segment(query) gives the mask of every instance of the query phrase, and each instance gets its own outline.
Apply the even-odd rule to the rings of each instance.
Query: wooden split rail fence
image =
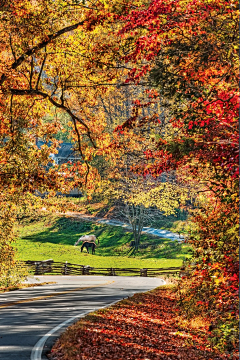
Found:
[[[142,268],[144,269],[136,268],[97,268],[86,265],[73,264],[66,262],[55,262],[51,259],[47,260],[41,261],[25,261],[25,263],[28,267],[31,273],[34,273],[34,275],[41,275],[45,274],[54,275],[93,275],[122,276],[130,276],[153,277],[159,275],[175,275],[180,274],[181,270],[180,267],[158,268]]]

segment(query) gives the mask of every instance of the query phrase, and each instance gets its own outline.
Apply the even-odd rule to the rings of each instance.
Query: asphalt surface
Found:
[[[49,351],[59,334],[71,323],[77,320],[78,316],[82,316],[86,313],[106,306],[112,303],[133,295],[134,293],[147,291],[164,284],[164,280],[158,278],[154,278],[91,276],[40,276],[27,280],[31,283],[40,282],[56,281],[56,284],[33,287],[11,292],[0,294],[0,360],[35,360],[46,359],[46,352]],[[52,332],[55,327],[69,320],[69,323]],[[42,342],[43,352],[37,345]]]

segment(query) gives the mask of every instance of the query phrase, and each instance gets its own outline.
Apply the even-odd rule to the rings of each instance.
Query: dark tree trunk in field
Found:
[[[147,209],[145,208],[141,205],[136,206],[132,204],[127,204],[125,205],[126,215],[131,226],[133,231],[134,241],[135,241],[134,246],[136,251],[137,250],[138,251],[140,243],[140,240],[144,223],[145,218]]]

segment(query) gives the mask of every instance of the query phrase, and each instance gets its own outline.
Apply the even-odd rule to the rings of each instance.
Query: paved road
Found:
[[[130,225],[120,221],[112,219],[96,218],[91,216],[85,215],[80,214],[72,212],[65,212],[67,213],[61,215],[66,215],[74,217],[78,217],[84,220],[89,221],[94,221],[96,222],[114,226],[120,226],[131,230],[131,226]],[[180,242],[182,242],[184,239],[183,235],[180,236],[180,235],[167,230],[161,229],[157,229],[149,227],[143,227],[143,232],[147,233],[164,238],[167,238],[172,240],[176,240]]]
[[[0,294],[0,360],[35,360],[46,359],[45,352],[50,349],[57,336],[65,328],[63,327],[58,331],[51,334],[51,330],[58,325],[71,318],[105,306],[132,295],[137,292],[143,292],[164,284],[163,279],[154,278],[120,277],[94,276],[38,276],[38,280],[35,278],[29,279],[29,282],[34,282],[57,281],[57,284],[31,288]],[[43,355],[38,355],[42,352],[38,345],[43,342]],[[48,333],[46,344],[42,338]]]

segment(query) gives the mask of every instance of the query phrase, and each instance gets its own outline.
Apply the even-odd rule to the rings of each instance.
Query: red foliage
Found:
[[[239,102],[238,95],[238,72],[237,49],[238,45],[236,32],[238,28],[237,12],[234,4],[224,0],[198,1],[193,0],[181,2],[177,1],[152,0],[147,8],[131,11],[129,15],[122,18],[124,25],[119,33],[124,38],[134,37],[134,45],[124,58],[125,62],[134,62],[138,67],[130,70],[127,82],[138,83],[151,70],[155,71],[154,76],[161,91],[162,96],[169,98],[179,104],[172,118],[172,124],[177,128],[181,128],[180,136],[175,136],[173,144],[164,145],[160,142],[159,147],[174,155],[180,162],[171,161],[167,165],[170,170],[194,157],[204,163],[210,163],[214,167],[219,166],[235,179],[238,173],[238,158],[239,154],[238,143],[239,136],[238,131]],[[166,170],[166,165],[161,166],[161,159],[165,160],[166,156],[156,154],[157,161],[153,165],[155,174]],[[185,148],[189,147],[189,140],[193,141],[191,148],[185,151],[175,144],[188,141]],[[136,118],[131,118],[123,125],[131,127]],[[228,36],[231,28],[232,36]]]
[[[230,349],[235,346],[234,334],[237,330],[238,278],[238,185],[239,163],[239,135],[238,122],[239,116],[238,77],[239,69],[237,52],[238,46],[238,5],[235,1],[217,0],[190,0],[180,1],[152,0],[146,8],[130,12],[128,16],[121,18],[124,24],[120,32],[123,39],[133,39],[134,44],[124,57],[125,61],[134,63],[134,70],[130,71],[127,81],[137,84],[150,73],[150,77],[155,84],[163,100],[168,100],[171,116],[170,122],[174,131],[174,135],[158,139],[156,150],[145,150],[145,163],[136,166],[135,170],[144,174],[149,173],[156,176],[166,171],[181,168],[187,171],[194,181],[200,181],[205,184],[201,190],[206,193],[206,202],[201,202],[201,209],[195,212],[196,232],[191,234],[191,242],[195,251],[190,268],[190,275],[183,284],[188,291],[184,301],[189,310],[211,313],[221,330],[218,334],[220,347]],[[128,120],[122,128],[133,127],[139,121],[136,117]]]
[[[209,343],[207,339],[208,335],[208,323],[203,321],[193,328],[190,322],[188,324],[181,319],[177,314],[176,301],[176,294],[169,290],[159,289],[146,294],[137,294],[128,300],[126,300],[106,310],[101,310],[87,317],[69,328],[60,338],[56,343],[49,355],[49,359],[54,360],[93,360],[98,359],[111,360],[115,359],[134,360],[173,360],[186,359],[193,360],[197,359],[208,360],[223,360],[229,358],[216,352],[211,351]],[[232,359],[238,359],[236,354]]]

